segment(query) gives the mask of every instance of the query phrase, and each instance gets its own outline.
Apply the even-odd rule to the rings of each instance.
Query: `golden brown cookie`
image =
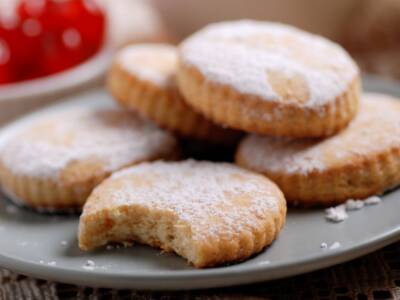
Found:
[[[116,56],[108,77],[108,88],[115,98],[122,106],[136,111],[162,127],[175,132],[182,136],[198,139],[221,144],[231,144],[238,140],[240,134],[236,131],[219,127],[191,109],[184,101],[176,86],[175,78],[177,63],[177,52],[175,47],[161,44],[142,44],[129,46],[120,51]]]
[[[73,107],[62,111],[57,110],[41,114],[36,114],[35,118],[26,117],[5,129],[1,135],[0,158],[0,180],[3,191],[13,200],[38,209],[59,209],[80,208],[94,187],[114,171],[140,162],[176,156],[177,152],[176,140],[170,134],[159,129],[149,122],[133,114],[114,108]]]
[[[180,56],[177,80],[180,89],[186,100],[192,107],[217,123],[249,132],[278,136],[303,137],[318,137],[331,135],[345,127],[355,115],[358,109],[360,82],[359,70],[348,54],[339,46],[325,39],[286,25],[274,23],[251,21],[235,21],[210,25],[187,39],[180,47]]]
[[[79,244],[81,249],[90,250],[111,242],[129,242],[134,241],[177,253],[185,258],[196,267],[207,267],[225,263],[243,260],[261,251],[275,239],[285,223],[286,203],[283,194],[276,185],[264,177],[231,164],[223,163],[199,162],[190,160],[176,163],[158,162],[141,164],[115,173],[94,190],[84,207],[79,226]]]
[[[385,191],[400,184],[400,101],[385,95],[371,94],[365,94],[361,103],[360,112],[347,128],[336,135],[325,139],[315,140],[298,140],[287,138],[275,138],[250,135],[240,145],[236,155],[236,161],[239,165],[266,175],[280,186],[289,202],[304,205],[330,205],[343,202],[350,198],[357,199],[362,199]]]

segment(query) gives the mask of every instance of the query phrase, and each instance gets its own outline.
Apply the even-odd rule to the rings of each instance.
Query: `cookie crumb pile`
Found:
[[[277,239],[286,221],[286,203],[302,208],[312,206],[327,207],[325,218],[330,222],[341,223],[353,213],[365,213],[364,206],[379,204],[381,200],[376,195],[400,185],[400,101],[387,95],[362,93],[358,67],[347,53],[338,45],[326,39],[284,24],[245,20],[212,24],[189,37],[177,46],[154,44],[130,45],[117,53],[108,74],[107,87],[119,109],[99,111],[90,106],[83,108],[75,107],[69,111],[55,111],[38,119],[19,121],[25,123],[10,131],[0,146],[0,180],[3,191],[16,202],[38,209],[82,208],[78,236],[80,249],[87,251],[99,248],[110,251],[140,243],[178,254],[198,269],[242,261],[262,251]],[[233,147],[236,151],[234,162],[182,160],[180,145],[183,139],[202,147],[213,145]],[[340,242],[323,242],[320,249],[342,251]],[[100,268],[91,259],[81,267],[88,272]]]

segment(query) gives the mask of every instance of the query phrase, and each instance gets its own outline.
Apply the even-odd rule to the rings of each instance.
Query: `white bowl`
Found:
[[[99,82],[107,70],[111,62],[114,51],[121,46],[131,42],[139,42],[143,41],[156,40],[163,28],[157,13],[151,5],[145,0],[120,0],[116,1],[106,0],[98,0],[105,5],[105,10],[108,15],[108,24],[106,42],[104,47],[94,56],[88,60],[72,68],[56,74],[23,82],[0,85],[0,102],[2,109],[7,108],[7,118],[11,119],[22,112],[26,112],[43,105],[55,101],[68,94],[90,87],[92,83]],[[0,3],[8,3],[0,0]]]
[[[9,119],[11,119],[22,112],[26,112],[40,106],[53,101],[62,96],[84,88],[92,83],[99,82],[104,75],[111,61],[113,52],[111,48],[106,46],[91,58],[84,62],[72,68],[56,74],[31,80],[15,83],[0,85],[0,105],[7,108]]]

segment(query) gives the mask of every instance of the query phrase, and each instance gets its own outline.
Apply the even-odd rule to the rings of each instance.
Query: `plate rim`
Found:
[[[289,263],[284,263],[273,266],[266,265],[248,266],[233,265],[226,267],[207,269],[180,270],[176,271],[163,271],[156,274],[144,273],[140,275],[129,273],[108,274],[104,273],[94,273],[88,270],[80,269],[67,269],[30,262],[0,254],[0,265],[5,268],[21,274],[36,278],[92,287],[119,288],[124,288],[154,290],[186,290],[225,287],[255,283],[295,276],[346,262],[375,251],[392,243],[400,240],[400,223],[395,229],[371,239],[364,243],[354,247],[345,247],[329,252],[322,252],[318,255]],[[187,279],[191,284],[184,284]]]

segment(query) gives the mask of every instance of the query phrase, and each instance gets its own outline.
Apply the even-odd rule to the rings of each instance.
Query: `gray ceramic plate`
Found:
[[[194,269],[187,265],[184,260],[171,254],[161,254],[156,250],[142,246],[109,250],[104,249],[93,253],[84,253],[78,249],[76,235],[78,216],[56,216],[40,214],[16,207],[5,198],[0,200],[0,266],[35,277],[83,285],[122,288],[149,289],[183,289],[206,288],[248,283],[285,277],[337,264],[368,253],[400,239],[400,189],[384,195],[382,204],[366,207],[360,211],[351,212],[348,220],[338,224],[333,224],[324,220],[324,210],[291,210],[288,216],[287,225],[276,242],[262,253],[245,262],[230,266],[200,270]],[[66,105],[102,105],[110,102],[104,91],[93,91],[84,94],[76,101],[58,104],[56,110]],[[374,79],[367,79],[364,86],[369,90],[400,95],[400,89],[393,83],[378,81]],[[329,250],[319,247],[324,241],[329,245],[339,241],[341,247]],[[95,264],[93,268],[84,268],[88,260],[92,260]],[[0,114],[7,114],[7,111],[0,110]]]

